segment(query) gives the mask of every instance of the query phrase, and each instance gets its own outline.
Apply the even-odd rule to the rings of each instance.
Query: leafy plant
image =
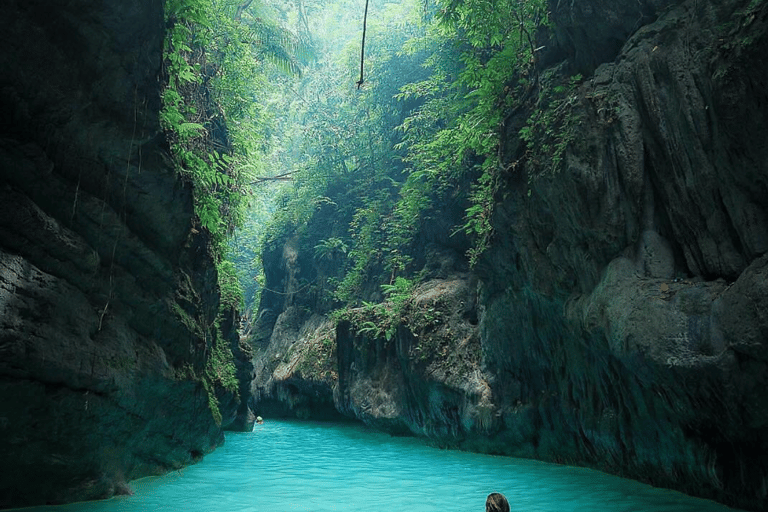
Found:
[[[319,260],[331,260],[336,255],[338,254],[347,255],[348,247],[346,243],[337,237],[330,237],[330,238],[323,240],[315,246],[315,257]]]
[[[574,75],[568,79],[567,85],[558,85],[550,87],[542,88],[535,107],[525,126],[519,131],[520,139],[526,143],[529,159],[533,167],[539,169],[539,173],[549,172],[553,173],[559,171],[562,165],[566,149],[575,140],[578,121],[573,112],[573,107],[577,99],[576,90],[582,79],[581,75]],[[554,81],[554,76],[548,79]]]
[[[218,276],[221,298],[221,307],[231,309],[240,309],[243,305],[243,288],[234,263],[228,259],[222,259],[217,267]]]
[[[547,6],[544,0],[503,0],[499,2],[449,0],[437,3],[442,8],[421,42],[433,50],[425,64],[434,70],[429,79],[404,85],[397,97],[403,101],[419,98],[423,103],[399,125],[404,137],[397,147],[407,151],[406,161],[412,165],[413,180],[425,180],[436,190],[450,190],[468,171],[478,171],[479,177],[472,188],[466,222],[460,229],[472,237],[476,242],[468,254],[472,266],[489,245],[493,234],[491,221],[500,174],[503,168],[499,139],[499,130],[508,111],[524,102],[530,91],[539,88],[539,79],[536,69],[536,49],[533,42],[536,30],[547,22]],[[414,51],[422,45],[416,41],[406,46],[406,51]]]
[[[382,291],[389,299],[398,304],[402,304],[410,295],[413,288],[414,284],[411,280],[401,277],[397,277],[393,284],[385,284],[381,285]]]

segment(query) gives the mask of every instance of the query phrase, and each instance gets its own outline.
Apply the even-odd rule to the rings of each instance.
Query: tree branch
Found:
[[[238,6],[237,9],[235,17],[234,16],[235,21],[240,21],[242,14],[250,5],[253,1],[254,0],[248,0]]]
[[[248,184],[253,185],[268,181],[288,181],[293,179],[291,175],[296,171],[290,171],[285,173],[271,177],[256,177],[255,180]]]

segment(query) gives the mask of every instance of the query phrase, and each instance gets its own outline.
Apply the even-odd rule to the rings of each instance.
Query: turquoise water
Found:
[[[486,494],[496,491],[504,493],[511,502],[513,511],[583,512],[680,512],[685,511],[708,512],[733,510],[715,503],[589,470],[532,461],[443,450],[424,446],[416,439],[394,438],[353,424],[341,425],[288,421],[269,421],[249,433],[228,433],[225,444],[198,464],[172,474],[131,482],[136,495],[104,501],[24,509],[24,512],[135,512],[174,511],[196,512],[387,511],[422,512],[483,511]]]

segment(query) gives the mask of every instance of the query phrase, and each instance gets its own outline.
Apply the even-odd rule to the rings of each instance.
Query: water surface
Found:
[[[228,433],[225,444],[198,464],[164,476],[132,481],[134,496],[123,496],[104,501],[24,509],[25,512],[141,512],[167,511],[202,512],[387,511],[420,512],[484,511],[485,498],[489,492],[502,492],[509,498],[513,511],[540,512],[693,512],[720,512],[734,510],[715,503],[590,470],[533,461],[444,450],[425,446],[415,439],[390,437],[358,425],[283,421],[269,421],[249,433]]]

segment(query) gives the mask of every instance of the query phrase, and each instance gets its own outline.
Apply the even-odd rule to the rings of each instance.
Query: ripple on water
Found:
[[[24,512],[290,512],[395,511],[422,512],[483,511],[485,498],[490,491],[503,492],[510,500],[513,510],[532,512],[723,512],[733,509],[711,502],[585,469],[541,463],[534,461],[435,449],[408,438],[393,438],[358,425],[281,421],[269,421],[249,433],[229,433],[225,444],[198,464],[161,477],[146,478],[133,482],[134,496],[64,506],[27,508]]]

